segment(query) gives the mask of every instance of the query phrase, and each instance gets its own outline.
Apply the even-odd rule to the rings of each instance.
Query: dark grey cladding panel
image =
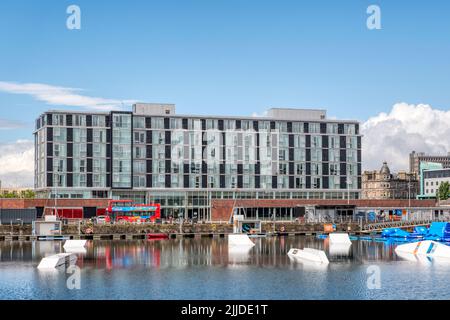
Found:
[[[273,189],[277,189],[278,185],[278,180],[277,176],[272,176],[272,187]]]
[[[0,210],[0,220],[1,224],[6,225],[13,224],[30,224],[37,219],[37,211],[34,207],[34,209],[7,209],[9,208]]]
[[[53,187],[53,174],[51,173],[47,173],[47,187]]]
[[[53,128],[51,127],[47,127],[47,142],[52,142],[53,140]]]
[[[86,118],[86,126],[88,127],[92,127],[92,115],[87,115]]]
[[[329,177],[325,176],[322,179],[322,185],[323,189],[329,189]]]
[[[151,129],[151,117],[146,117],[145,120],[145,125],[146,129]]]

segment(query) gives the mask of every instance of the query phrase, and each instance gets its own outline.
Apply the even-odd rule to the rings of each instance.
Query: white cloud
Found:
[[[250,117],[263,118],[268,116],[268,111],[266,110],[264,111],[260,114],[256,112],[254,112],[250,115],[252,116]]]
[[[409,153],[414,150],[420,152],[446,155],[450,148],[450,111],[443,111],[434,109],[429,105],[422,104],[416,105],[411,105],[404,103],[399,103],[394,105],[392,109],[388,114],[382,113],[368,119],[362,126],[363,142],[363,167],[367,170],[372,170],[381,168],[383,161],[387,161],[392,171],[404,170],[409,171]]]
[[[24,128],[25,126],[25,124],[21,122],[11,120],[0,118],[0,130],[6,130],[13,129]]]
[[[14,143],[10,143],[0,144],[0,179],[2,182],[2,187],[33,187],[34,182],[34,143],[29,140],[19,140]]]
[[[97,110],[102,110],[121,109],[125,106],[130,105],[136,101],[130,100],[120,100],[86,96],[78,93],[82,89],[54,86],[37,83],[24,83],[6,82],[0,81],[0,91],[7,92],[7,93],[29,95],[35,99],[51,105],[68,106]]]

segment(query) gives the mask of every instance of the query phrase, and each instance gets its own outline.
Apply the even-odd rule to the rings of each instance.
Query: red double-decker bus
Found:
[[[126,222],[131,223],[154,222],[159,219],[161,219],[161,211],[160,204],[133,204],[133,200],[110,200],[108,203],[108,207],[106,211],[111,220],[120,223],[124,223]]]

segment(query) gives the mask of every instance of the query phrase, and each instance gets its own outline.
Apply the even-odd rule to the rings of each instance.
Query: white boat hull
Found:
[[[320,250],[312,249],[311,248],[297,249],[294,248],[289,250],[288,255],[291,257],[303,260],[311,261],[313,262],[326,264],[330,263],[324,251]]]
[[[395,252],[399,254],[399,255],[404,254],[421,255],[433,257],[446,258],[450,258],[450,246],[445,245],[434,241],[428,240],[424,240],[426,241],[422,241],[400,245],[396,247]]]

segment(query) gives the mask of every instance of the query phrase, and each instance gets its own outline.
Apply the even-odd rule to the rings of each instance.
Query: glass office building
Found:
[[[210,217],[211,199],[359,199],[361,189],[361,138],[358,121],[328,120],[324,110],[292,109],[270,109],[266,117],[241,117],[176,115],[174,105],[150,104],[135,104],[130,112],[85,113],[64,111],[48,111],[36,120],[35,143],[35,188],[40,198],[97,198],[130,199],[142,203],[161,203],[163,217],[195,217],[206,220]]]

